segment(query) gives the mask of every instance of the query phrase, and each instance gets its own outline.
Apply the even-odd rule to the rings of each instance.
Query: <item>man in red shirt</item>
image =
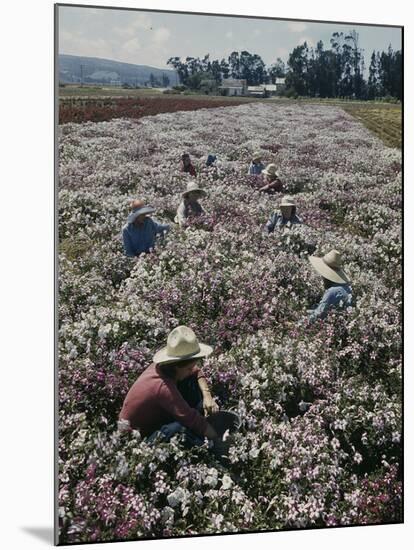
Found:
[[[143,437],[148,437],[151,442],[160,432],[167,441],[177,432],[185,432],[188,444],[202,445],[205,437],[214,441],[218,438],[213,428],[197,409],[202,407],[205,414],[217,412],[218,408],[210,392],[202,371],[195,365],[213,351],[211,347],[198,342],[193,330],[185,326],[179,326],[170,333],[167,340],[167,346],[158,351],[153,358],[153,363],[138,377],[125,398],[119,419],[128,422],[131,429],[138,429]]]
[[[277,172],[277,168],[275,164],[269,164],[263,171],[262,169],[262,174],[264,178],[264,185],[258,189],[261,192],[270,193],[279,192],[283,192],[283,184],[279,177]]]
[[[194,166],[191,161],[190,155],[188,153],[184,153],[181,157],[181,171],[185,173],[189,173],[191,176],[195,177],[196,175],[196,171]]]

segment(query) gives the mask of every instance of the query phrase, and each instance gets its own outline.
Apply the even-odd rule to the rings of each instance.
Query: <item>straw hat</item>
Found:
[[[189,193],[194,192],[198,192],[201,196],[205,196],[206,192],[201,188],[198,185],[195,181],[191,181],[187,183],[187,189],[182,193],[182,197],[186,197]]]
[[[206,357],[212,353],[213,349],[212,347],[205,344],[199,343],[197,338],[192,329],[186,326],[178,326],[169,333],[167,340],[167,346],[159,350],[153,357],[154,363],[161,364],[175,363],[176,362],[194,358],[194,359]]]
[[[282,198],[280,203],[279,206],[282,207],[287,207],[292,206],[292,207],[296,206],[296,204],[294,198],[286,195]]]
[[[349,279],[345,272],[342,269],[342,261],[341,254],[336,250],[332,250],[321,258],[313,256],[309,256],[309,261],[318,274],[319,274],[330,281],[342,284],[349,283]]]
[[[262,171],[262,174],[273,176],[278,176],[277,170],[277,166],[275,164],[271,163]]]
[[[131,209],[131,212],[128,217],[127,222],[129,223],[133,223],[136,219],[139,216],[143,214],[147,214],[155,212],[155,210],[153,207],[145,205],[144,201],[140,200],[133,200],[130,205]]]
[[[252,156],[252,160],[254,161],[256,160],[260,160],[264,157],[263,156],[260,151],[255,151]]]

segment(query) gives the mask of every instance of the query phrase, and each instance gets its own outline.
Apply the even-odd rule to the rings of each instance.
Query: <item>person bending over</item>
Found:
[[[218,407],[210,392],[205,378],[198,364],[213,351],[212,347],[199,342],[192,329],[182,325],[172,330],[168,336],[167,345],[153,355],[153,362],[137,379],[126,395],[119,417],[119,421],[127,421],[131,429],[138,429],[143,437],[151,442],[159,437],[168,441],[177,433],[184,433],[186,444],[190,446],[200,446],[206,437],[213,442],[217,440],[217,433],[203,415],[218,412]]]

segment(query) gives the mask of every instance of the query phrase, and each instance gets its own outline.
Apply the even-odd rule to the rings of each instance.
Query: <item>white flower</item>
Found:
[[[205,480],[205,484],[213,488],[217,486],[218,480],[218,473],[216,469],[212,468],[208,470],[207,474],[208,474]]]
[[[392,435],[392,442],[395,443],[399,443],[401,439],[401,434],[397,432],[393,432]]]
[[[360,453],[356,452],[354,455],[354,462],[358,463],[357,464],[361,463],[363,459]]]
[[[136,467],[135,469],[135,473],[138,477],[139,476],[143,473],[145,468],[144,467],[140,462]]]
[[[231,477],[226,474],[225,474],[222,479],[222,489],[226,490],[231,488],[233,484]]]
[[[221,514],[213,514],[212,517],[212,522],[213,526],[217,529],[220,529],[222,523],[224,519],[224,516]]]
[[[174,492],[167,496],[167,500],[169,505],[174,508],[180,504],[185,498],[185,492],[183,488],[179,487],[174,491]]]
[[[119,420],[118,420],[117,424],[118,430],[120,433],[130,431],[130,424],[129,420],[123,419]]]
[[[174,510],[169,506],[165,506],[161,512],[161,516],[162,520],[166,523],[168,522],[172,522],[174,519]]]
[[[336,450],[338,450],[340,447],[340,443],[338,439],[337,438],[333,438],[331,442],[331,446]]]
[[[250,459],[251,458],[257,458],[260,452],[260,449],[256,448],[252,448],[249,452]]]

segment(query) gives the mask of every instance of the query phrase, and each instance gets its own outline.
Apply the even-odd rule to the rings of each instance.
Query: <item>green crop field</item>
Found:
[[[361,121],[365,126],[382,140],[387,146],[401,148],[402,142],[402,111],[400,105],[374,104],[354,105],[343,106],[343,108],[357,119]]]

